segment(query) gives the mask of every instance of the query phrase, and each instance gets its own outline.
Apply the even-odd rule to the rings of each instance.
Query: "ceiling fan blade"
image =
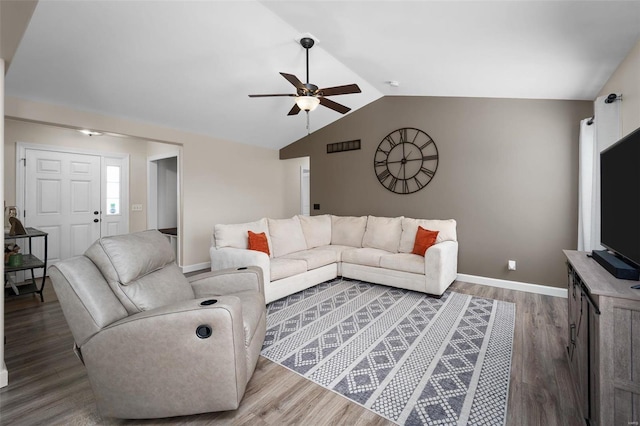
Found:
[[[297,95],[291,94],[255,94],[251,95],[250,93],[249,97],[293,97]]]
[[[297,115],[301,110],[297,104],[294,104],[294,105],[287,115],[291,116],[292,115]]]
[[[349,112],[352,109],[350,108],[338,103],[323,97],[320,97],[320,104],[326,107],[334,110],[342,114]]]
[[[361,93],[361,90],[357,84],[349,84],[351,85],[346,85],[327,88],[320,89],[319,92],[322,96],[327,96],[347,94],[356,93]]]
[[[280,74],[299,90],[306,90],[305,86],[295,75],[283,73],[281,72]]]

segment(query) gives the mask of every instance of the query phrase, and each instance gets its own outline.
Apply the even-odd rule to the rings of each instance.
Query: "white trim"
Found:
[[[210,270],[211,268],[211,262],[203,262],[205,263],[201,263],[192,265],[182,266],[181,268],[183,273],[187,273],[204,270]]]
[[[151,207],[153,206],[157,206],[157,163],[153,160],[147,159],[147,204],[146,208],[147,212],[147,229],[157,229],[157,207]]]
[[[2,364],[2,368],[0,370],[0,388],[5,387],[8,385],[8,371],[4,362],[3,360]]]
[[[464,274],[457,274],[457,280],[464,282],[514,290],[515,290],[563,298],[568,298],[568,293],[567,289],[541,285],[493,278]]]
[[[0,292],[0,368],[0,388],[4,387],[8,385],[8,371],[4,361],[5,353],[5,325],[4,320],[5,316],[4,309],[5,302],[4,291]],[[5,109],[4,111],[5,78],[4,78],[6,69],[4,59],[0,56],[0,117],[4,117]],[[4,178],[5,148],[0,153],[0,187],[4,188]],[[5,143],[4,134],[5,127],[3,119],[0,123],[0,144],[4,147]],[[4,277],[4,261],[0,265],[0,271]],[[4,245],[4,234],[0,239]],[[4,218],[3,220],[3,229],[4,227]]]
[[[308,191],[306,190],[305,183],[305,173],[310,181],[310,167],[300,166],[300,214],[309,216],[311,211],[310,196],[310,186]],[[305,214],[305,201],[307,201],[309,211]]]
[[[170,158],[176,157],[180,157],[180,150],[177,150],[173,151],[167,151],[166,153],[158,154],[150,156],[147,157],[147,161],[155,161]]]

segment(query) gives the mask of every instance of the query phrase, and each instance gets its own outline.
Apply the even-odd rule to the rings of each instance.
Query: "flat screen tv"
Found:
[[[640,268],[640,127],[600,153],[601,175],[601,244],[635,268]]]

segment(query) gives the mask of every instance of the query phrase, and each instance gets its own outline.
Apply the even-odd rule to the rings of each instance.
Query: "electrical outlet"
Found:
[[[516,269],[516,261],[514,260],[508,260],[508,270],[513,271],[517,270]]]
[[[132,204],[132,211],[142,211],[143,209],[143,205],[141,204]]]

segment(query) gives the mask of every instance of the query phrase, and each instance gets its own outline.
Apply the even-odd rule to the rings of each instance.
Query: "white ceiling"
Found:
[[[320,40],[310,51],[310,82],[322,87],[358,83],[363,93],[331,97],[355,110],[386,95],[447,96],[592,100],[640,37],[640,1],[234,1],[40,1],[5,78],[7,95],[133,119],[253,145],[279,149],[307,134],[305,113],[290,117],[286,115],[293,104],[293,98],[247,98],[250,93],[294,93],[293,87],[277,73],[286,72],[305,80],[305,52],[295,39],[308,32]],[[343,116],[321,106],[309,114],[312,132]],[[385,82],[399,80],[400,87],[391,87]]]

